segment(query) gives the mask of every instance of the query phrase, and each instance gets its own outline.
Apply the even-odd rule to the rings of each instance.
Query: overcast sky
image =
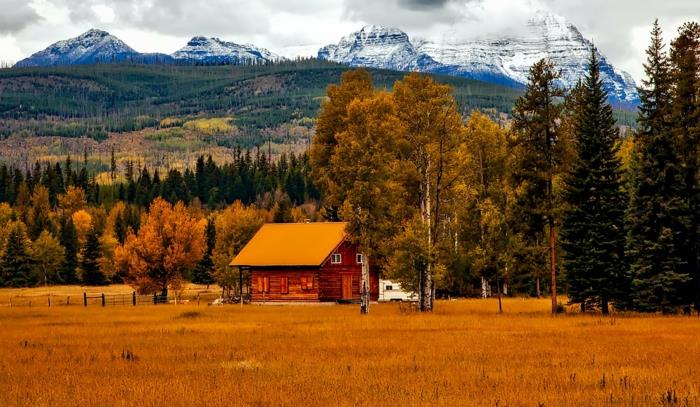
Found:
[[[588,38],[593,40],[602,53],[615,65],[631,73],[637,81],[642,77],[642,64],[652,22],[658,17],[668,39],[672,37],[682,22],[689,20],[700,21],[700,0],[247,0],[0,0],[0,61],[15,62],[59,40],[76,36],[90,28],[100,28],[114,34],[138,51],[170,53],[180,48],[194,35],[216,36],[229,41],[255,44],[287,56],[315,52],[319,45],[337,42],[339,38],[369,23],[395,26],[404,30],[412,37],[453,40],[513,33],[522,27],[527,16],[536,10],[550,10],[567,18]]]

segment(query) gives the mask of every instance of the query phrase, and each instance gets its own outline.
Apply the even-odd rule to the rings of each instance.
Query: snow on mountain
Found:
[[[98,62],[107,62],[127,59],[141,55],[118,38],[111,35],[107,32],[95,29],[91,29],[77,37],[57,42],[25,59],[18,62],[15,66],[22,67],[67,65],[78,64],[86,64]]]
[[[215,38],[209,38],[198,36],[191,39],[186,46],[171,55],[156,53],[139,53],[118,38],[104,31],[92,29],[77,37],[57,42],[25,59],[18,62],[15,66],[20,67],[32,67],[66,65],[87,64],[98,62],[115,62],[126,61],[149,64],[156,63],[190,62],[218,64],[223,63],[259,63],[279,61],[283,58],[265,49],[249,44],[240,45]]]
[[[569,89],[585,74],[592,44],[580,34],[577,28],[560,16],[547,12],[537,12],[528,22],[524,35],[467,41],[432,41],[422,40],[410,42],[407,34],[397,29],[377,26],[368,26],[343,38],[338,44],[325,46],[319,50],[317,57],[353,66],[361,66],[408,71],[432,72],[470,78],[512,86],[523,86],[527,81],[528,70],[536,61],[548,57],[562,73],[561,85]],[[639,102],[636,86],[630,75],[613,67],[599,53],[603,82],[612,100],[632,104]]]
[[[327,45],[318,51],[318,58],[354,66],[361,66],[373,68],[393,69],[402,71],[419,70],[424,71],[439,66],[429,56],[418,51],[410,41],[408,35],[399,29],[383,27],[376,25],[367,25],[360,30],[342,38],[338,44]]]
[[[280,61],[284,58],[271,52],[266,49],[257,47],[251,44],[238,44],[231,42],[223,41],[218,38],[209,38],[201,36],[195,36],[185,46],[171,55],[176,60],[182,60],[195,62],[216,64],[221,63],[260,63]]]
[[[465,41],[445,39],[438,41],[425,40],[411,41],[406,33],[396,28],[369,25],[342,38],[338,43],[325,46],[317,50],[318,58],[354,66],[409,71],[440,73],[520,87],[526,83],[529,68],[540,58],[550,58],[562,74],[561,85],[570,89],[585,74],[592,43],[581,35],[578,29],[562,17],[549,12],[537,12],[528,22],[523,34]],[[114,36],[104,31],[92,29],[79,36],[55,43],[45,49],[17,63],[17,67],[66,65],[126,61],[153,63],[192,62],[209,64],[232,63],[262,63],[279,61],[286,59],[268,50],[249,44],[241,44],[200,36],[193,37],[185,46],[171,55],[139,53]],[[604,56],[599,54],[603,82],[612,100],[631,105],[639,102],[636,87],[631,76],[608,63]],[[286,47],[296,54],[308,53],[308,46]]]

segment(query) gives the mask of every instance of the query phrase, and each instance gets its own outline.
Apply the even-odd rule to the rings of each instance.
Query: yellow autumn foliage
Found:
[[[201,133],[212,135],[215,134],[231,132],[236,128],[233,125],[233,118],[229,117],[221,117],[219,118],[203,118],[191,120],[184,123],[182,127],[188,130],[197,131]]]

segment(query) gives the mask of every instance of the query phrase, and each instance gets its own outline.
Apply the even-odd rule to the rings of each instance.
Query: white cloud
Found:
[[[16,33],[31,24],[38,22],[41,18],[39,14],[23,0],[0,0],[0,34]]]
[[[114,22],[116,16],[114,10],[109,6],[102,4],[96,4],[90,7],[92,11],[97,18],[100,23],[107,24]]]
[[[24,57],[24,53],[18,45],[15,38],[11,36],[4,35],[0,35],[0,49],[2,52],[0,55],[0,62],[2,65],[6,64],[10,64],[16,62]]]

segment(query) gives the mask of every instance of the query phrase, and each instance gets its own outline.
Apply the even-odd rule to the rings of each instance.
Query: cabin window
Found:
[[[356,263],[359,264],[363,264],[364,262],[364,258],[363,254],[359,253],[357,253],[356,256]]]
[[[313,281],[313,277],[301,277],[301,288],[304,290],[311,290],[314,288]]]
[[[339,253],[333,253],[331,257],[331,264],[340,264],[342,260],[341,254]]]
[[[257,280],[257,292],[260,293],[269,293],[269,277],[258,277]]]
[[[280,278],[280,293],[283,294],[287,294],[289,293],[288,286],[288,277],[285,276]]]

